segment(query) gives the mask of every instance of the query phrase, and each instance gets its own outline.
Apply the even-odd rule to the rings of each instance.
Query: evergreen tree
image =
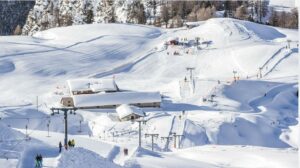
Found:
[[[128,5],[128,11],[127,18],[127,22],[131,23],[144,24],[146,23],[146,15],[145,11],[144,6],[140,1],[133,1],[132,3]]]
[[[83,10],[84,20],[83,18],[84,23],[91,24],[94,20],[93,6],[92,5],[89,1],[86,1],[86,4],[85,2]]]
[[[100,1],[100,3],[97,8],[96,17],[97,15],[98,20],[96,20],[96,22],[113,23],[116,21],[115,9],[114,2],[113,0],[104,0]]]

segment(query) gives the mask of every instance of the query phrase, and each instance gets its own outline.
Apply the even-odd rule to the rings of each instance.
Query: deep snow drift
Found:
[[[0,37],[0,138],[0,164],[9,167],[31,167],[34,163],[34,156],[40,152],[45,156],[45,167],[95,167],[99,164],[105,164],[109,167],[227,167],[280,167],[293,168],[298,166],[299,125],[298,106],[298,30],[281,29],[233,19],[211,19],[203,22],[199,22],[199,26],[191,29],[180,28],[167,30],[140,25],[114,24],[101,24],[85,25],[57,28],[37,33],[33,37],[15,36]],[[59,141],[63,142],[64,122],[62,114],[51,115],[50,108],[57,105],[61,97],[70,94],[66,81],[70,79],[113,77],[121,90],[127,90],[160,92],[163,96],[162,109],[145,109],[147,122],[142,125],[142,148],[138,148],[138,123],[129,121],[120,122],[115,109],[89,110],[78,110],[75,115],[69,115],[69,137],[76,140],[76,147],[69,151],[65,151],[60,155],[57,148]],[[177,38],[186,45],[167,45],[163,44],[170,38]],[[144,133],[160,135],[154,139],[154,152],[150,151],[152,147],[151,137],[145,137]],[[192,80],[186,68],[194,67]],[[199,40],[198,48],[194,45],[196,36]],[[128,155],[124,155],[124,148],[128,149]],[[286,40],[291,40],[290,49]],[[237,81],[235,83],[232,75],[236,76]],[[178,135],[175,142],[174,134]]]

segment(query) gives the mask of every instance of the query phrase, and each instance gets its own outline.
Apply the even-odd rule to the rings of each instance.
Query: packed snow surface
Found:
[[[298,167],[299,127],[298,104],[298,30],[284,29],[234,19],[218,18],[200,22],[192,29],[181,28],[168,30],[142,25],[118,24],[95,24],[56,28],[36,33],[34,36],[0,36],[0,166],[33,168],[35,155],[39,153],[44,155],[44,167],[98,167],[102,165],[109,167],[199,167],[236,167],[293,168]],[[130,121],[120,121],[115,109],[102,109],[80,110],[68,115],[68,138],[76,140],[75,148],[58,153],[58,143],[64,141],[64,117],[62,113],[51,115],[50,108],[57,105],[62,97],[70,95],[70,89],[86,89],[90,86],[96,90],[116,88],[112,80],[106,81],[104,86],[98,86],[101,81],[114,78],[122,92],[79,95],[74,96],[75,105],[86,106],[98,106],[102,104],[126,104],[153,101],[161,101],[161,109],[143,109],[145,122],[141,123],[142,147],[138,147],[139,123]],[[165,45],[169,39],[177,40],[183,45]],[[144,136],[157,133],[159,137]],[[67,80],[76,81],[68,86]],[[195,38],[199,39],[197,47]]]

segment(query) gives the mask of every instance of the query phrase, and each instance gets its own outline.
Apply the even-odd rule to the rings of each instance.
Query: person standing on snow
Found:
[[[37,154],[35,158],[35,167],[38,168],[39,166],[39,155]]]
[[[73,148],[74,146],[75,148],[75,140],[73,138],[71,142]]]
[[[42,163],[43,159],[41,154],[40,153],[37,157],[38,167],[44,167],[42,166],[43,164]]]
[[[70,139],[68,142],[68,147],[72,147],[72,143]]]
[[[62,149],[62,144],[63,143],[59,142],[59,153],[61,153]]]

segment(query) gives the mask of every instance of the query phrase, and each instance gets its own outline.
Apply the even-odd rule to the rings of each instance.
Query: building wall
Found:
[[[135,114],[131,114],[127,116],[119,119],[122,121],[130,121],[133,117],[134,120],[140,118],[141,116]]]
[[[96,93],[91,90],[86,90],[84,91],[72,91],[73,96],[74,95],[87,94],[92,94]]]
[[[74,107],[74,102],[72,97],[63,97],[61,100],[61,104],[64,106],[69,107]]]
[[[160,108],[161,103],[159,102],[155,102],[151,103],[143,103],[129,104],[132,105],[143,108],[147,107],[152,108]],[[116,104],[118,105],[106,105],[98,106],[82,107],[78,107],[76,108],[83,109],[110,109],[115,108],[121,104]]]

